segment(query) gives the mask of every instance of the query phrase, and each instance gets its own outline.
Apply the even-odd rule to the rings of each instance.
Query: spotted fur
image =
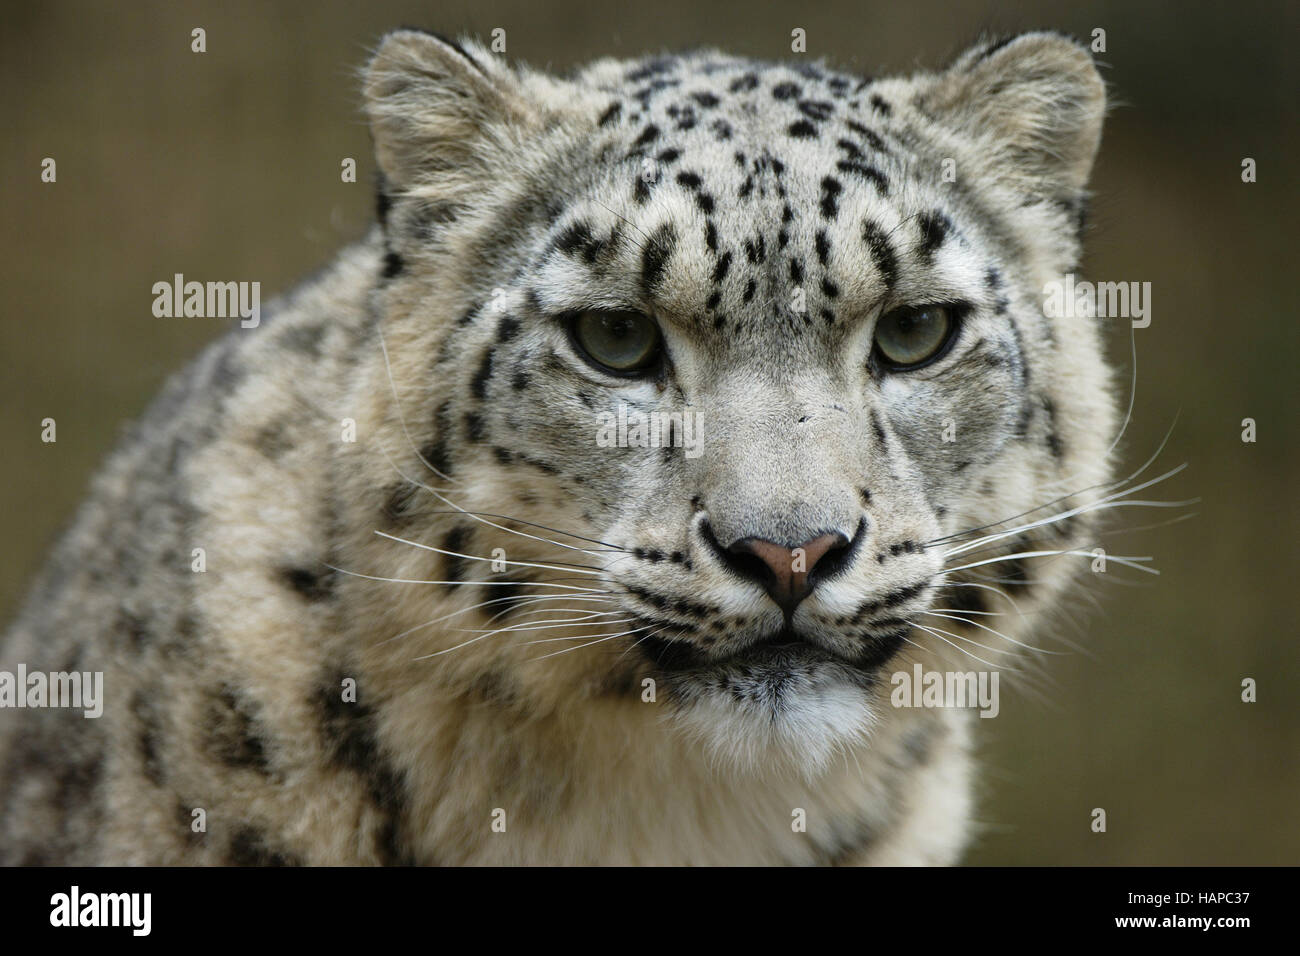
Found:
[[[764,63],[713,52],[596,63],[564,79],[510,65],[476,45],[403,30],[385,38],[364,77],[379,170],[378,227],[255,329],[234,331],[176,377],[108,463],[2,647],[4,665],[105,671],[107,702],[98,722],[62,710],[0,713],[0,858],[10,862],[291,864],[512,863],[928,863],[954,861],[966,843],[970,776],[967,714],[890,708],[888,674],[913,664],[969,669],[971,661],[918,627],[929,608],[986,611],[1002,598],[964,583],[994,579],[1026,609],[1048,606],[1070,577],[1065,564],[1009,559],[972,575],[945,571],[943,541],[972,528],[1004,520],[1107,478],[1113,397],[1095,330],[1080,319],[1045,319],[1037,299],[1044,282],[1076,268],[1087,178],[1099,140],[1105,94],[1089,55],[1070,40],[1040,32],[973,48],[941,72],[870,81],[813,62]],[[653,314],[663,328],[670,361],[654,380],[613,379],[576,356],[561,317],[595,307]],[[752,537],[793,546],[830,531],[844,535],[833,567],[788,621],[736,559],[730,544]],[[874,325],[889,308],[945,302],[962,317],[959,338],[938,362],[892,375],[870,359]],[[673,448],[599,448],[596,415],[622,404],[641,411],[699,412],[706,442],[698,459]],[[1084,545],[1091,529],[1087,516],[992,544],[980,557]],[[808,636],[819,652],[754,648],[788,625]],[[1028,615],[999,618],[1010,637],[1028,641]],[[191,549],[202,547],[208,570],[191,572]],[[562,618],[546,630],[498,629]],[[998,640],[951,620],[946,630]]]

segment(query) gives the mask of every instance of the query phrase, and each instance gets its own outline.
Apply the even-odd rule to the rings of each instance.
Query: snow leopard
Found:
[[[1046,31],[977,42],[943,69],[872,79],[803,57],[769,62],[708,50],[597,61],[563,76],[519,65],[477,43],[404,28],[381,39],[360,82],[374,147],[377,222],[319,274],[216,341],[170,381],[106,462],[4,639],[0,669],[103,675],[102,715],[38,706],[0,708],[0,859],[9,864],[353,865],[903,865],[958,863],[973,834],[975,710],[898,705],[898,675],[1009,667],[1044,634],[1080,566],[1094,539],[1095,505],[1111,481],[1114,391],[1096,323],[1043,310],[1044,285],[1078,270],[1091,173],[1106,108],[1106,88],[1086,47]]]

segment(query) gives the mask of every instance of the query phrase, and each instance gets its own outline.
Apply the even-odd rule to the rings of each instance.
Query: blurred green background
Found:
[[[1162,463],[1190,463],[1163,497],[1202,497],[1191,521],[1106,539],[1132,553],[1155,555],[1163,576],[1126,587],[1133,574],[1100,574],[1058,626],[1081,649],[1053,659],[1019,689],[1004,688],[1001,717],[977,722],[983,754],[979,836],[969,863],[1154,864],[1300,864],[1300,655],[1290,598],[1297,593],[1295,225],[1297,221],[1297,4],[940,2],[727,3],[669,0],[602,10],[587,2],[488,3],[6,3],[0,33],[0,94],[5,100],[3,287],[0,393],[4,528],[0,560],[0,620],[8,620],[39,562],[124,423],[139,412],[164,378],[216,334],[216,322],[153,319],[151,285],[178,272],[202,278],[261,278],[265,302],[364,231],[372,214],[370,140],[360,113],[356,71],[383,30],[412,24],[450,33],[507,30],[508,56],[561,70],[595,57],[704,45],[770,58],[787,56],[791,28],[807,30],[809,54],[873,76],[940,65],[982,33],[1052,27],[1084,38],[1106,29],[1105,75],[1116,99],[1100,157],[1086,271],[1095,277],[1153,283],[1153,325],[1137,333],[1140,375],[1125,457],[1136,468],[1182,412]],[[1128,379],[1128,331],[1112,322],[1112,351]],[[340,182],[341,158],[358,158],[358,184]],[[43,417],[58,419],[58,444],[39,442]],[[1243,677],[1259,681],[1259,703],[1239,702]],[[41,159],[57,159],[58,184],[39,182]],[[1123,516],[1131,528],[1169,517],[1135,510]],[[1090,832],[1091,808],[1107,809],[1108,833]],[[207,30],[207,53],[189,52],[193,27]],[[1256,158],[1259,182],[1242,184],[1241,160]],[[1240,441],[1244,417],[1258,421],[1258,443]]]

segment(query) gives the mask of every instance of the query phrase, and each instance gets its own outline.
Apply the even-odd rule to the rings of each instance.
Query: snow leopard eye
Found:
[[[569,321],[570,337],[580,355],[591,364],[601,370],[618,376],[631,377],[643,376],[655,370],[661,362],[662,343],[659,328],[653,320],[634,312],[614,311],[584,311],[573,316]]]
[[[894,371],[915,369],[930,363],[941,356],[955,337],[957,318],[952,307],[941,305],[929,305],[918,307],[905,307],[893,310],[880,319],[875,330],[875,346],[882,365]]]

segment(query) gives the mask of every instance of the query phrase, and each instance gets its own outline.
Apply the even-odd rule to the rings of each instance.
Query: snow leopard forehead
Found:
[[[580,78],[612,96],[599,118],[597,138],[609,172],[603,184],[611,208],[630,223],[647,225],[640,271],[641,296],[696,325],[732,339],[755,334],[825,337],[838,320],[859,314],[898,282],[900,259],[914,249],[926,255],[948,238],[953,217],[941,208],[923,210],[906,225],[897,200],[909,166],[916,163],[915,149],[887,123],[893,108],[868,82],[810,65],[794,68],[706,53],[592,68]],[[580,244],[589,256],[592,225],[579,217],[560,241]],[[709,270],[683,268],[680,260],[710,264]]]

